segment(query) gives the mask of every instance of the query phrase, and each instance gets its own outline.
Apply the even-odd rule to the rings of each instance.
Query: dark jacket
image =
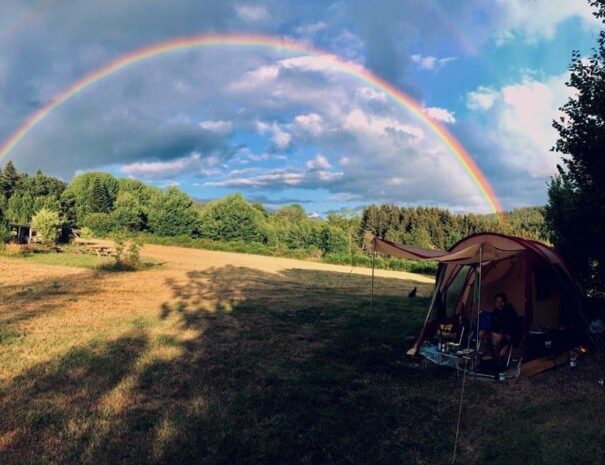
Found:
[[[518,318],[517,314],[513,307],[510,303],[506,303],[502,309],[494,309],[492,313],[492,323],[491,328],[492,332],[505,334],[511,336],[516,334]]]

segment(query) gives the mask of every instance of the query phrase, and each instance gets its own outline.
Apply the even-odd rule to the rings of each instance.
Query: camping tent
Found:
[[[439,329],[445,324],[467,329],[464,346],[471,346],[469,338],[473,338],[480,312],[493,306],[495,295],[500,292],[505,292],[518,315],[520,330],[520,337],[516,344],[518,374],[533,374],[567,361],[570,350],[579,344],[578,329],[583,327],[580,291],[569,270],[559,255],[551,248],[539,242],[495,233],[482,233],[470,236],[458,242],[447,251],[424,249],[375,238],[374,243],[375,252],[413,260],[431,260],[439,263],[434,294],[419,338],[408,354],[415,355],[423,345],[434,339]],[[472,344],[479,344],[475,334]]]

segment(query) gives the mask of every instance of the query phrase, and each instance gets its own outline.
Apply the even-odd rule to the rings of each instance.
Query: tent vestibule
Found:
[[[434,292],[424,325],[416,342],[407,354],[416,355],[421,346],[435,337],[441,325],[450,324],[465,328],[467,340],[474,337],[473,342],[478,345],[477,331],[480,312],[487,310],[493,305],[496,294],[504,292],[519,317],[520,337],[517,344],[520,355],[519,363],[521,374],[538,372],[566,360],[558,355],[566,354],[578,344],[578,329],[582,324],[580,291],[564,262],[554,250],[540,242],[493,233],[481,233],[464,238],[447,251],[424,249],[375,238],[374,247],[376,252],[407,259],[435,261],[439,263]]]

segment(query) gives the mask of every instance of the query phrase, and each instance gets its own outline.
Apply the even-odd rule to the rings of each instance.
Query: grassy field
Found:
[[[0,259],[0,464],[193,464],[343,464],[450,463],[461,383],[451,371],[423,364],[404,355],[423,319],[432,283],[427,277],[400,272],[377,271],[374,312],[370,312],[369,270],[268,257],[146,245],[142,254],[161,266],[136,272],[119,273],[33,262],[27,259]],[[605,392],[596,384],[603,361],[593,356],[583,359],[580,370],[561,369],[508,385],[468,382],[466,388],[458,463],[534,464],[605,463]],[[419,299],[404,298],[413,286],[419,286]]]

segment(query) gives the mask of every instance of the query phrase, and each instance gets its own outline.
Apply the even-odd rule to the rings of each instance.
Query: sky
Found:
[[[76,81],[125,54],[172,39],[204,34],[259,34],[299,42],[371,72],[415,100],[426,115],[443,125],[463,146],[485,176],[505,209],[546,203],[548,181],[555,172],[560,156],[550,150],[558,137],[551,123],[574,90],[566,86],[572,49],[589,56],[602,26],[584,0],[447,0],[322,1],[90,0],[0,0],[0,145],[33,114]],[[93,84],[55,109],[14,146],[0,164],[12,159],[18,169],[33,172],[39,169],[68,181],[74,174],[98,169],[163,187],[175,185],[197,199],[206,200],[237,192],[272,209],[291,203],[301,203],[309,213],[324,215],[331,211],[354,210],[371,203],[393,203],[404,206],[440,206],[456,212],[488,213],[491,208],[456,156],[413,111],[399,104],[383,90],[335,67],[321,55],[268,47],[220,45],[167,53],[133,64]]]

